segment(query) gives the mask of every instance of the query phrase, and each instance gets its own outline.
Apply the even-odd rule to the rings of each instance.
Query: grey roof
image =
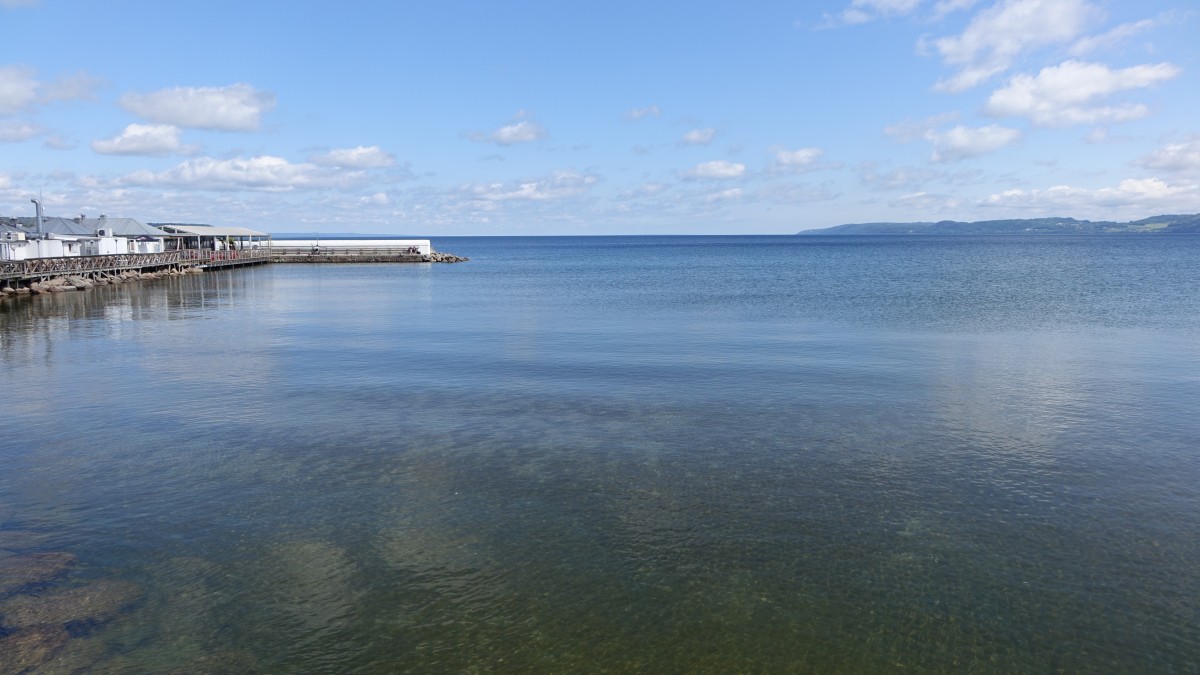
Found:
[[[52,217],[43,219],[43,232],[68,235],[85,236],[95,236],[98,229],[103,228],[112,230],[115,235],[129,237],[140,236],[163,237],[170,236],[165,232],[130,218],[93,218],[71,219]]]

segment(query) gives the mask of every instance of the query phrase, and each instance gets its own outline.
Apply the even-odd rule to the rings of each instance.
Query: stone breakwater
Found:
[[[140,281],[202,273],[203,269],[193,267],[180,269],[160,270],[155,272],[127,271],[114,274],[103,274],[93,277],[71,276],[57,276],[41,281],[35,281],[26,286],[15,287],[11,286],[0,287],[0,295],[8,296],[48,294],[87,290],[97,286],[113,285],[136,281]]]

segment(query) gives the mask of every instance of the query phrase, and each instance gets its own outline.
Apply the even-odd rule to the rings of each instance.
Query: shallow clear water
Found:
[[[1200,293],[1200,237],[721,237],[449,238],[434,245],[473,260],[461,265],[277,265],[0,303],[0,375],[5,403],[0,449],[0,544],[4,555],[69,550],[80,564],[36,593],[116,578],[139,583],[142,596],[114,618],[71,623],[71,641],[47,669],[171,670],[228,667],[269,672],[539,671],[764,672],[972,671],[1193,672],[1200,668]]]

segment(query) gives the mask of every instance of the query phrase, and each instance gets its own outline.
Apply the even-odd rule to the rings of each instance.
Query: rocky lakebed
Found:
[[[124,621],[134,621],[147,602],[147,594],[142,585],[130,580],[109,576],[72,552],[47,547],[50,537],[37,531],[0,529],[0,675],[21,675],[27,673],[110,673],[145,672],[145,667],[126,654],[128,640],[110,641],[105,635]],[[172,663],[162,662],[164,672],[193,673],[258,672],[253,658],[246,654],[229,652],[206,654],[193,652]]]

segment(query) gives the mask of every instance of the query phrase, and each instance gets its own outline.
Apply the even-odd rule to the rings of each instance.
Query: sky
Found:
[[[1200,6],[1190,0],[861,0],[664,3],[307,1],[0,0],[0,216],[31,216],[39,194],[48,216],[129,217],[145,222],[203,223],[280,232],[422,235],[778,234],[850,223],[1054,217],[1121,221],[1200,210]]]

